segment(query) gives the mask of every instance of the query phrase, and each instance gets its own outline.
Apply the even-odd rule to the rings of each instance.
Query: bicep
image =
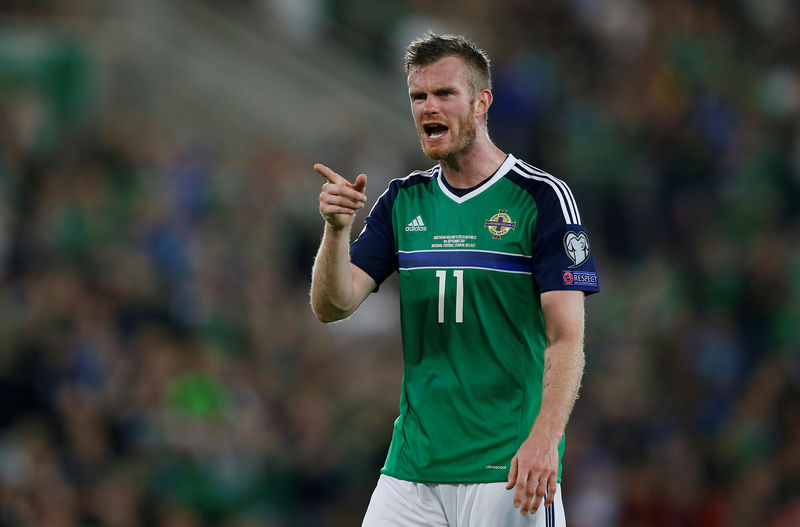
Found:
[[[353,282],[354,300],[354,309],[358,307],[377,286],[376,281],[367,273],[355,264],[350,263]]]
[[[571,290],[554,290],[541,293],[541,302],[545,325],[547,343],[551,344],[561,339],[582,342],[584,329],[584,292]]]

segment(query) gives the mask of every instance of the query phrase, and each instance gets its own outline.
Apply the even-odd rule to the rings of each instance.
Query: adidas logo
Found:
[[[421,215],[419,215],[414,219],[406,226],[405,231],[426,231],[427,229],[423,222]]]

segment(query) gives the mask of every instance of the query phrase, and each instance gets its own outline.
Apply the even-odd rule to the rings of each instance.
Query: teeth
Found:
[[[445,134],[445,132],[438,132],[440,133],[431,134],[430,137],[432,139],[437,139],[443,137]]]

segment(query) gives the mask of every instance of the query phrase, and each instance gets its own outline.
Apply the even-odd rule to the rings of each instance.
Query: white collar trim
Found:
[[[439,187],[444,194],[452,200],[459,204],[471,199],[485,191],[493,185],[506,174],[517,161],[512,154],[508,154],[505,160],[490,178],[487,182],[481,185],[474,190],[462,196],[458,196],[450,191],[445,184],[443,180],[444,176],[440,166],[437,180]]]

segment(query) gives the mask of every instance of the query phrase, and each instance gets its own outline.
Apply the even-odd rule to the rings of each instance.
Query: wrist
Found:
[[[349,234],[350,228],[352,224],[352,220],[342,224],[330,221],[326,217],[325,222],[325,228],[327,232],[336,235]]]
[[[532,427],[529,438],[530,437],[536,436],[544,438],[549,442],[558,444],[563,436],[563,427],[559,427],[556,423],[550,422],[547,420],[537,418]]]

